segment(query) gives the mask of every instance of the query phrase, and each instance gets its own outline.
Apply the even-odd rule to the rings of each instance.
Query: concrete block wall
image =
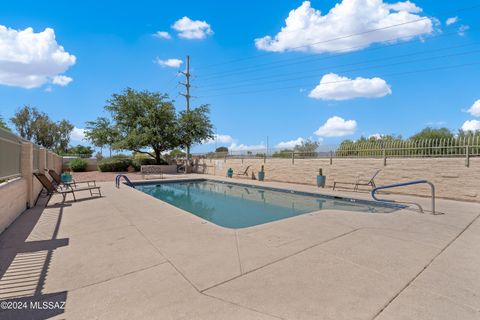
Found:
[[[465,158],[397,158],[387,159],[385,164],[383,159],[333,159],[330,165],[330,159],[295,159],[294,164],[291,159],[275,159],[269,158],[264,162],[264,158],[254,159],[203,160],[206,167],[206,173],[225,176],[228,168],[232,168],[235,173],[242,171],[250,165],[255,175],[264,164],[265,180],[315,185],[319,167],[323,169],[323,174],[327,176],[327,186],[332,188],[334,181],[355,181],[358,175],[362,175],[368,180],[378,168],[382,170],[375,180],[378,186],[414,180],[425,179],[432,181],[436,188],[436,196],[444,198],[480,202],[480,158],[470,158],[469,166],[465,166]],[[419,185],[395,189],[395,193],[429,196],[430,192],[429,186]]]
[[[37,197],[43,188],[40,182],[32,175],[35,172],[33,160],[33,145],[28,142],[23,142],[21,151],[20,177],[9,180],[0,184],[0,234],[5,229],[24,211],[28,208],[33,206]],[[44,173],[46,169],[53,169],[59,173],[61,170],[62,158],[54,153],[44,149],[39,149],[38,171]],[[49,175],[45,174],[50,178]]]

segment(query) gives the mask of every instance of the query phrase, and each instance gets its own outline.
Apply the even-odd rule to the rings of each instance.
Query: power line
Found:
[[[379,77],[393,77],[411,74],[414,74],[442,70],[462,68],[467,66],[480,65],[480,61],[476,62],[451,66],[440,67],[425,69],[404,72],[394,73],[379,75]],[[231,93],[220,94],[201,96],[201,98],[208,98],[221,96],[238,95],[267,92],[271,91],[275,91],[288,89],[297,88],[310,85],[310,84],[301,85],[297,85],[281,87],[271,88],[258,90],[248,91],[243,91]],[[333,82],[327,83],[319,84],[317,85],[321,85],[333,83],[354,81],[354,79],[349,79],[347,80],[341,80]]]
[[[308,47],[316,45],[328,43],[349,38],[361,35],[363,35],[375,32],[389,29],[410,24],[415,23],[426,20],[435,19],[435,16],[425,16],[425,17],[397,24],[395,24],[379,28],[371,29],[360,32],[337,37],[308,44],[290,48],[290,50],[294,50]],[[212,64],[203,67],[203,69],[221,65],[230,64],[236,62],[250,60],[256,58],[273,54],[278,52],[265,52],[267,53],[258,54],[247,57],[232,60],[221,63]],[[441,12],[442,13],[460,12],[462,11],[471,10],[480,7],[480,3],[472,6]],[[415,34],[410,37],[416,36]]]
[[[367,60],[352,63],[333,66],[326,66],[312,70],[310,70],[311,72],[315,71],[316,72],[324,70],[337,68],[341,67],[359,65],[366,64],[372,62],[384,61],[389,60],[412,56],[427,54],[433,52],[435,53],[448,50],[462,48],[477,45],[480,43],[476,42],[475,43],[471,43],[453,46],[450,46],[437,49],[427,50],[389,57]],[[229,81],[229,84],[235,84],[247,82],[251,85],[261,84],[265,82],[256,83],[252,83],[252,81],[259,80],[275,78],[279,78],[296,74],[300,74],[305,78],[305,71],[296,71],[287,73],[270,75],[233,81]],[[214,83],[212,84],[207,84],[200,87],[200,89],[204,88],[208,88],[213,87],[219,84]],[[277,82],[275,81],[267,81],[267,83],[272,82]],[[318,74],[314,75],[318,77]]]
[[[383,65],[378,65],[342,70],[339,72],[346,72],[359,71],[379,68],[383,68],[405,64],[423,61],[429,61],[433,59],[439,59],[458,56],[462,56],[476,53],[480,53],[480,50],[473,50],[457,53],[453,53],[451,54],[432,57],[402,61]],[[255,86],[263,84],[275,83],[292,81],[301,79],[318,77],[318,74],[307,75],[303,74],[301,77],[281,79],[278,80],[266,81],[258,83],[250,83],[243,85],[231,86],[208,89],[206,91],[217,91],[229,89],[235,89],[244,87]],[[326,67],[322,69],[326,69],[330,67]]]
[[[364,46],[357,46],[335,51],[332,55],[317,57],[324,54],[320,53],[307,56],[284,59],[280,61],[276,61],[245,67],[213,73],[201,80],[206,80],[217,79],[231,76],[232,75],[246,74],[263,70],[269,70],[287,67],[287,66],[296,65],[309,62],[312,60],[316,62],[326,60],[328,60],[352,54],[357,54],[361,52],[357,51],[352,51],[352,50],[361,48]],[[416,42],[425,42],[425,39],[421,38],[407,42],[398,42],[380,46],[378,47],[373,47],[360,51],[363,53],[372,51],[381,50],[396,46],[409,45]],[[458,31],[454,31],[449,33],[444,33],[433,36],[430,38],[437,38],[458,35]],[[406,39],[412,37],[403,37],[399,38],[394,38],[386,40],[388,42],[397,41],[400,39]],[[288,63],[282,63],[291,60],[295,61]],[[468,30],[474,29],[473,27]]]

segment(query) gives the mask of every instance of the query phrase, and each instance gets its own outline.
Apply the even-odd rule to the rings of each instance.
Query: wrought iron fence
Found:
[[[257,158],[291,158],[293,162],[296,159],[319,158],[420,158],[443,157],[463,157],[467,158],[480,156],[480,134],[475,136],[447,139],[402,140],[394,141],[385,141],[379,140],[375,141],[349,142],[344,142],[337,146],[320,146],[320,150],[316,150],[311,152],[301,152],[285,149],[277,149],[233,150],[226,152],[213,152],[193,155],[197,156],[212,159],[240,158],[238,159]]]

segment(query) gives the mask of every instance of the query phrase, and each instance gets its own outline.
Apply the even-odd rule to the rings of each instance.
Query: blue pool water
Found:
[[[229,228],[244,228],[319,210],[332,209],[373,213],[389,213],[399,209],[399,206],[386,205],[365,201],[302,193],[285,190],[257,187],[234,183],[226,183],[201,179],[203,180],[193,180],[143,184],[139,183],[135,184],[135,188],[143,192],[218,225]]]

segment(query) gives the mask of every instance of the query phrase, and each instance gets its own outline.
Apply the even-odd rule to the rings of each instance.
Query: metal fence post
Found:
[[[386,166],[386,150],[387,149],[383,148],[383,165]]]
[[[264,163],[266,163],[267,154],[265,152],[264,157]]]
[[[469,167],[469,162],[470,154],[469,145],[466,145],[466,150],[465,154],[466,152],[465,165],[467,167]]]
[[[292,164],[294,164],[295,154],[295,152],[292,152]]]
[[[332,165],[333,161],[333,151],[330,151],[330,165]]]

